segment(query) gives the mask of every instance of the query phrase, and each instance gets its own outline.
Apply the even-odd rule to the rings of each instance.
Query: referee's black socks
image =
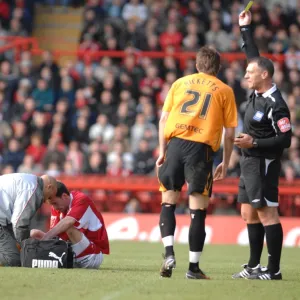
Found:
[[[248,233],[250,249],[250,256],[248,264],[248,267],[253,268],[255,268],[260,262],[262,251],[263,250],[264,238],[265,231],[264,227],[261,223],[258,223],[254,224],[247,224]]]
[[[283,232],[281,223],[265,226],[266,239],[268,251],[268,270],[272,273],[276,274],[275,273],[279,272],[280,268],[280,264],[281,254],[283,239]]]
[[[163,203],[162,206],[160,216],[159,225],[161,233],[163,244],[165,248],[165,255],[166,257],[172,255],[174,255],[174,236],[176,224],[175,211],[176,205],[165,203]]]
[[[206,210],[195,209],[197,210],[190,209],[191,223],[190,222],[189,235],[189,249],[190,247],[189,256],[189,270],[193,272],[197,272],[199,269],[199,264],[200,256],[202,252],[205,240],[206,234],[205,230],[205,226]]]

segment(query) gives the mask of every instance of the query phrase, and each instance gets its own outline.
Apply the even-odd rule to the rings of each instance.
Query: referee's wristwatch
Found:
[[[253,144],[253,148],[258,148],[258,144],[257,139],[253,139],[252,146]]]

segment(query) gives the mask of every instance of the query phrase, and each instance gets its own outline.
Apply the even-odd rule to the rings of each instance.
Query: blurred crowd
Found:
[[[34,7],[34,1],[28,0],[0,0],[0,37],[13,36],[20,36],[25,37],[31,34],[32,30]],[[4,40],[0,39],[0,46],[4,45]]]
[[[241,41],[237,17],[249,1],[192,0],[188,1],[144,0],[90,0],[86,1],[79,44],[80,54],[76,62],[68,61],[63,65],[58,65],[50,52],[44,51],[41,64],[35,65],[30,52],[22,52],[18,61],[14,60],[11,51],[0,55],[0,173],[23,172],[47,173],[56,176],[62,174],[107,174],[111,176],[128,176],[132,174],[155,175],[155,162],[157,155],[158,135],[158,122],[165,97],[172,83],[179,77],[196,72],[194,59],[178,60],[168,54],[176,52],[194,52],[204,45],[210,45],[222,52],[234,54],[241,51]],[[274,79],[291,109],[294,134],[291,147],[284,155],[282,175],[289,181],[300,176],[299,140],[300,136],[300,38],[300,0],[281,1],[256,1],[252,7],[254,36],[260,51],[273,55],[276,69]],[[17,35],[26,36],[32,33],[32,1],[10,1],[0,0],[0,36]],[[242,122],[245,105],[249,92],[243,79],[246,60],[224,55],[219,77],[234,89],[240,118],[238,131],[242,131]],[[229,176],[239,177],[239,151],[235,148],[229,167]],[[125,50],[125,57],[92,57],[99,50]],[[167,54],[161,60],[141,55],[142,51],[163,51]],[[53,3],[67,5],[73,1],[54,1]],[[221,151],[216,154],[215,165],[221,160]]]

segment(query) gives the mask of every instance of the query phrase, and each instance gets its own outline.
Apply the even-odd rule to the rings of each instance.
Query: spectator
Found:
[[[131,174],[130,170],[126,169],[124,166],[124,162],[121,156],[117,154],[114,158],[114,160],[108,165],[107,170],[107,174],[108,176],[117,177],[127,177]]]
[[[21,149],[25,149],[29,144],[29,138],[27,132],[26,124],[23,122],[18,120],[12,123],[13,131],[13,138],[17,140]]]
[[[2,174],[2,175],[14,173],[15,171],[12,165],[4,165],[1,172]]]
[[[139,142],[143,137],[144,135],[145,129],[148,128],[154,132],[158,131],[157,130],[155,125],[153,124],[147,124],[146,119],[144,114],[138,114],[136,118],[136,121],[134,125],[132,126],[131,131],[131,150],[132,152],[136,152]]]
[[[142,212],[140,205],[140,204],[137,198],[134,197],[130,199],[126,205],[124,209],[124,212],[128,214],[131,214],[138,213]]]
[[[88,122],[87,118],[83,116],[79,116],[77,119],[75,129],[74,127],[73,135],[72,139],[78,141],[78,142],[83,144],[88,145],[89,141],[89,135]]]
[[[142,23],[146,21],[148,15],[147,8],[145,5],[138,0],[130,0],[129,3],[125,4],[123,9],[122,16],[125,21],[133,21],[138,23]]]
[[[112,92],[108,90],[104,90],[100,95],[100,102],[98,103],[97,110],[99,114],[103,114],[107,116],[107,117],[110,122],[113,118],[113,116],[115,111],[114,106],[114,101]]]
[[[133,168],[133,164],[134,158],[132,153],[128,152],[125,151],[125,147],[123,143],[122,142],[118,142],[113,145],[113,147],[112,151],[108,154],[107,161],[108,165],[108,169],[112,170],[116,170],[117,169],[123,174],[130,174]]]
[[[1,21],[5,27],[6,25],[7,27],[8,23],[10,15],[10,8],[8,3],[4,0],[0,0],[0,15]]]
[[[122,0],[111,0],[113,1],[109,1],[108,7],[106,8],[108,17],[110,17],[116,19],[121,19],[122,11],[122,6],[124,1]]]
[[[53,107],[54,103],[54,98],[53,89],[49,87],[48,88],[48,83],[43,79],[39,79],[37,84],[37,88],[34,89],[32,95],[35,100],[37,109],[43,111],[51,111]]]
[[[205,37],[207,44],[213,46],[219,51],[225,52],[229,50],[230,45],[230,41],[228,35],[225,31],[221,29],[221,25],[219,21],[217,20],[210,23],[210,30],[206,33]]]
[[[140,141],[139,145],[139,149],[136,154],[135,152],[134,159],[134,166],[133,173],[135,174],[144,175],[148,174],[154,169],[155,165],[155,161],[151,150],[148,143],[145,139],[144,139]]]
[[[59,166],[63,167],[65,160],[65,155],[63,147],[64,146],[60,144],[60,141],[58,137],[53,136],[49,139],[49,143],[42,163],[45,170],[51,170],[55,172],[59,172],[60,168]]]
[[[44,171],[43,170],[40,164],[35,164],[34,161],[34,157],[30,155],[25,155],[24,158],[23,163],[18,167],[17,172],[20,173],[38,174],[40,174]]]
[[[107,167],[105,155],[103,153],[96,151],[98,152],[93,152],[89,155],[88,160],[84,169],[84,173],[93,174],[106,174],[106,165]]]
[[[134,113],[129,111],[129,104],[125,102],[121,102],[118,107],[115,118],[115,125],[124,124],[128,126],[129,127],[131,127],[134,123],[135,116]]]
[[[59,72],[59,68],[56,62],[54,61],[52,53],[49,51],[44,51],[42,55],[42,62],[39,67],[39,71],[41,71],[46,66],[50,68],[54,77],[57,77]]]
[[[89,33],[85,33],[83,37],[83,40],[79,47],[79,49],[80,53],[79,58],[83,60],[86,59],[88,60],[86,61],[90,61],[89,56],[93,53],[98,52],[96,51],[100,50],[100,45],[94,41],[93,40],[93,36]]]
[[[43,144],[47,145],[50,138],[51,131],[51,127],[47,119],[47,115],[45,113],[37,111],[35,111],[32,115],[32,121],[30,125],[31,125],[31,132],[39,133],[43,138]]]
[[[70,107],[72,107],[74,106],[75,98],[75,93],[72,80],[71,78],[64,78],[61,83],[60,89],[58,95],[59,98],[63,98],[68,100],[68,103]]]
[[[26,154],[33,158],[33,162],[36,163],[41,163],[47,150],[47,148],[43,143],[42,138],[40,134],[36,133],[31,136],[31,142],[27,149],[26,150]]]
[[[182,35],[180,31],[176,28],[176,24],[172,23],[169,23],[167,26],[166,31],[165,31],[161,34],[159,38],[160,42],[160,47],[161,45],[162,50],[166,50],[167,46],[171,45],[174,46],[175,50],[179,51],[182,39]]]
[[[83,165],[83,160],[84,158],[78,142],[76,141],[70,141],[68,152],[66,158],[66,162],[70,163],[72,165],[72,169],[74,173],[78,174],[82,171]]]
[[[114,132],[114,127],[108,122],[108,118],[107,115],[103,114],[99,114],[97,118],[97,122],[93,125],[91,127],[89,131],[89,138],[92,140],[98,139],[100,137],[104,142],[108,142],[113,138]]]
[[[4,150],[3,159],[3,164],[6,165],[11,165],[14,171],[15,172],[16,172],[18,168],[22,163],[25,155],[24,150],[21,149],[19,142],[15,139],[14,138],[8,141],[8,148],[5,152]]]
[[[9,35],[12,36],[20,36],[25,37],[29,34],[22,28],[22,25],[18,18],[17,20],[16,18],[10,21],[10,26]]]
[[[97,17],[97,19],[103,19],[105,16],[105,12],[100,2],[100,0],[89,0],[87,3],[86,8],[94,11],[94,12]]]
[[[136,22],[132,20],[129,20],[127,23],[127,27],[123,32],[121,39],[120,45],[122,48],[126,48],[127,45],[130,45],[134,47],[135,48],[141,49],[143,44],[145,44],[145,38],[143,33],[138,27]]]

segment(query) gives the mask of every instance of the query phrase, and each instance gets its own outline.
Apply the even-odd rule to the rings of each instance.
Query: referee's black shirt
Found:
[[[258,94],[255,90],[251,95],[247,103],[244,118],[244,132],[257,140],[258,148],[242,149],[243,155],[250,156],[263,157],[269,159],[280,158],[284,149],[289,147],[291,143],[291,134],[290,111],[280,92],[274,84],[269,90],[262,94]],[[258,50],[254,42],[250,26],[241,26],[241,31],[244,44],[243,44],[248,60],[259,56]]]

